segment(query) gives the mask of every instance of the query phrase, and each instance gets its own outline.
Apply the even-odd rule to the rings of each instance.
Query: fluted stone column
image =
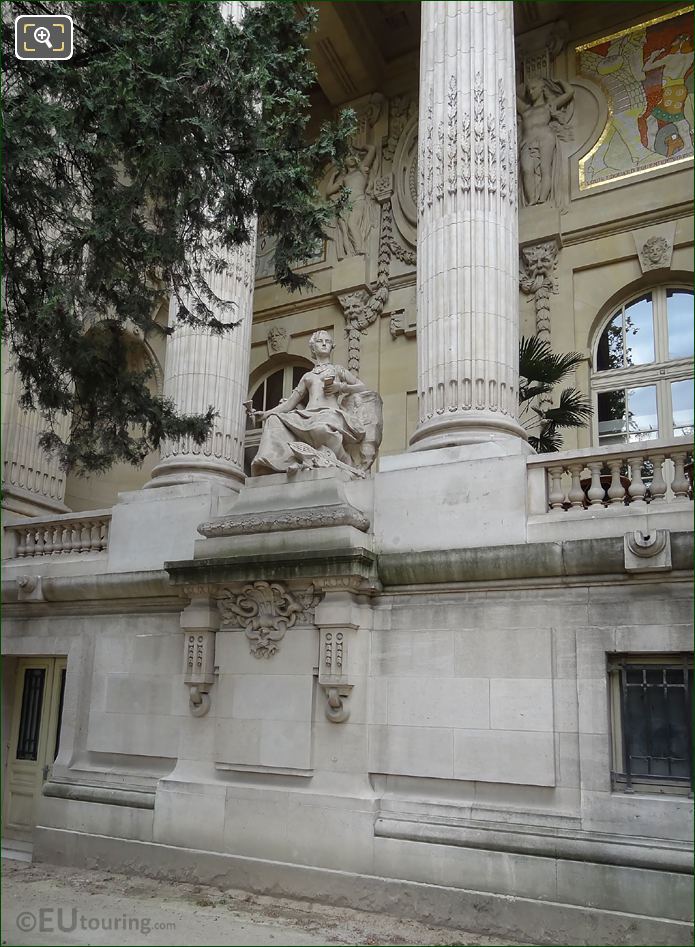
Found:
[[[160,463],[155,467],[148,488],[197,480],[218,480],[231,486],[243,484],[245,417],[243,405],[248,390],[255,256],[255,239],[231,255],[229,272],[208,277],[212,290],[221,298],[236,303],[233,312],[217,314],[218,318],[240,323],[222,335],[216,335],[209,331],[179,326],[167,341],[164,381],[164,397],[173,400],[180,411],[187,414],[203,414],[211,404],[218,413],[205,444],[196,445],[190,437],[162,444]],[[172,310],[177,305],[172,299]]]
[[[65,488],[65,472],[61,469],[57,457],[48,455],[39,448],[38,439],[47,427],[38,411],[24,411],[19,404],[22,388],[19,376],[13,365],[8,349],[3,346],[2,359],[2,379],[3,399],[2,422],[2,442],[3,446],[2,471],[3,510],[27,516],[37,516],[70,512],[64,502]],[[56,431],[62,438],[67,437],[70,426],[70,417],[63,416],[57,420]]]
[[[235,303],[233,311],[215,313],[221,321],[240,323],[222,335],[215,335],[208,331],[179,326],[167,342],[163,397],[171,399],[183,414],[204,414],[211,404],[219,414],[204,445],[196,445],[191,438],[183,438],[176,442],[167,441],[162,445],[160,462],[155,468],[147,488],[200,480],[215,480],[230,486],[240,486],[244,481],[244,443],[246,418],[243,405],[248,389],[256,243],[256,220],[251,225],[252,240],[229,254],[229,270],[222,274],[208,274],[208,282],[218,298]],[[224,2],[220,4],[222,15],[237,22],[242,21],[245,9],[256,4],[252,2]],[[175,324],[172,311],[169,324]],[[177,301],[172,300],[173,310]]]
[[[515,89],[512,2],[435,1],[423,3],[420,74],[417,311],[419,422],[410,442],[412,451],[526,437],[518,421],[518,262]]]

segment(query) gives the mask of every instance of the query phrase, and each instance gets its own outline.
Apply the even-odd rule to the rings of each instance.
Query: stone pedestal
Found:
[[[420,72],[418,230],[418,364],[419,422],[410,442],[412,451],[526,437],[518,421],[518,263],[515,92],[512,3],[465,1],[423,3]]]

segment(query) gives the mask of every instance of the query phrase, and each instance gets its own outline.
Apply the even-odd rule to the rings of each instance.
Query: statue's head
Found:
[[[539,78],[535,78],[528,81],[527,88],[528,94],[532,102],[535,102],[544,97],[546,88],[543,79]]]
[[[309,349],[313,358],[326,354],[330,355],[335,347],[334,341],[330,333],[325,330],[318,330],[312,334],[309,340]]]

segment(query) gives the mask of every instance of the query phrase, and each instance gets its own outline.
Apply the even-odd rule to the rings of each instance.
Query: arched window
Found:
[[[312,369],[312,363],[307,360],[297,360],[280,367],[273,367],[260,377],[252,380],[250,396],[254,409],[261,411],[267,411],[277,406],[280,402],[288,397],[306,372]],[[251,462],[257,451],[260,440],[261,430],[260,426],[254,428],[250,418],[247,423],[245,443],[245,473],[249,476]]]
[[[612,312],[600,331],[594,353],[592,388],[595,406],[595,441],[600,445],[661,438],[686,437],[693,435],[693,291],[687,288],[660,286],[629,299]]]

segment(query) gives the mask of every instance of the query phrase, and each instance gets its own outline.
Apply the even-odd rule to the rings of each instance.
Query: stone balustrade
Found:
[[[86,513],[65,515],[49,519],[41,518],[33,518],[6,527],[6,532],[14,538],[14,551],[11,558],[19,559],[106,552],[108,546],[111,510],[99,510]]]
[[[693,443],[684,439],[645,441],[532,456],[528,458],[529,480],[529,514],[549,513],[553,514],[574,510],[597,512],[614,511],[620,507],[629,506],[636,512],[649,506],[684,503],[693,498],[692,477]]]

